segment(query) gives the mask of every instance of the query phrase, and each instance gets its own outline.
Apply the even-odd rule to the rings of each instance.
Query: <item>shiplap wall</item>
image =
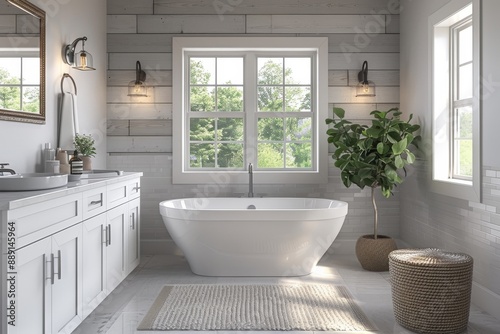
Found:
[[[172,117],[171,93],[172,81],[172,36],[327,36],[329,40],[329,104],[344,107],[351,119],[365,119],[373,109],[385,109],[399,105],[399,1],[387,0],[196,0],[107,0],[108,84],[108,139],[108,167],[143,172],[142,187],[142,242],[144,254],[162,252],[172,243],[158,212],[158,203],[163,200],[182,197],[203,196],[237,196],[249,191],[243,185],[173,185],[171,181]],[[345,240],[355,239],[360,235],[372,232],[373,213],[368,190],[362,191],[354,187],[347,189],[341,184],[338,171],[330,161],[329,183],[320,185],[298,185],[291,183],[279,186],[255,185],[255,191],[266,196],[295,196],[331,198],[347,201],[350,206],[349,213],[338,238]],[[397,195],[389,200],[379,196],[381,232],[395,237],[399,236],[399,200]],[[135,78],[135,64],[138,59],[147,74],[147,83],[153,87],[148,98],[131,98],[127,96],[127,83]],[[369,78],[377,85],[377,96],[372,98],[356,98],[354,87],[357,83],[357,75],[365,59],[369,64]]]

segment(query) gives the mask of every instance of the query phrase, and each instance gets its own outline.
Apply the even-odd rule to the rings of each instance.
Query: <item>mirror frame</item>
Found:
[[[27,13],[39,19],[40,21],[40,50],[39,54],[40,58],[40,113],[34,114],[26,112],[2,109],[0,109],[0,120],[23,122],[41,124],[45,124],[46,117],[45,104],[46,98],[45,94],[46,90],[45,88],[46,84],[45,80],[46,58],[46,39],[45,41],[46,34],[45,27],[46,21],[45,17],[46,17],[45,11],[39,8],[26,0],[6,0],[11,4],[17,7]]]

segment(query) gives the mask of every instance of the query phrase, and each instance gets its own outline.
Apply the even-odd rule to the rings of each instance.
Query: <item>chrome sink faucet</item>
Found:
[[[12,169],[6,168],[4,167],[9,165],[9,163],[0,163],[0,175],[3,176],[4,176],[4,173],[11,173],[9,174],[13,175],[17,173]]]
[[[253,167],[252,163],[249,163],[248,167],[249,179],[249,189],[248,196],[249,198],[254,197],[253,188]]]

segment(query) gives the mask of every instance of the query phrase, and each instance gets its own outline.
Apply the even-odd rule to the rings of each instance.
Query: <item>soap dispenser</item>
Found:
[[[78,156],[78,151],[76,150],[75,149],[73,157],[71,158],[69,162],[70,168],[70,174],[75,175],[81,175],[83,172],[83,163],[82,159]]]

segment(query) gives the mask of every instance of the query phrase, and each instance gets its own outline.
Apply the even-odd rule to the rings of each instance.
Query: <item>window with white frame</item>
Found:
[[[433,123],[432,140],[433,144],[432,165],[432,171],[433,181],[430,188],[436,192],[455,197],[476,201],[480,200],[480,88],[479,19],[479,1],[458,0],[449,3],[432,15],[429,20],[429,32],[432,49],[431,55],[432,103]]]
[[[173,59],[174,96],[173,183],[212,183],[221,181],[237,183],[247,182],[248,164],[252,163],[256,183],[285,183],[291,180],[295,183],[318,183],[327,181],[327,164],[326,138],[323,144],[319,136],[325,132],[324,120],[327,116],[327,38],[211,38],[182,37],[173,39],[174,50]]]

